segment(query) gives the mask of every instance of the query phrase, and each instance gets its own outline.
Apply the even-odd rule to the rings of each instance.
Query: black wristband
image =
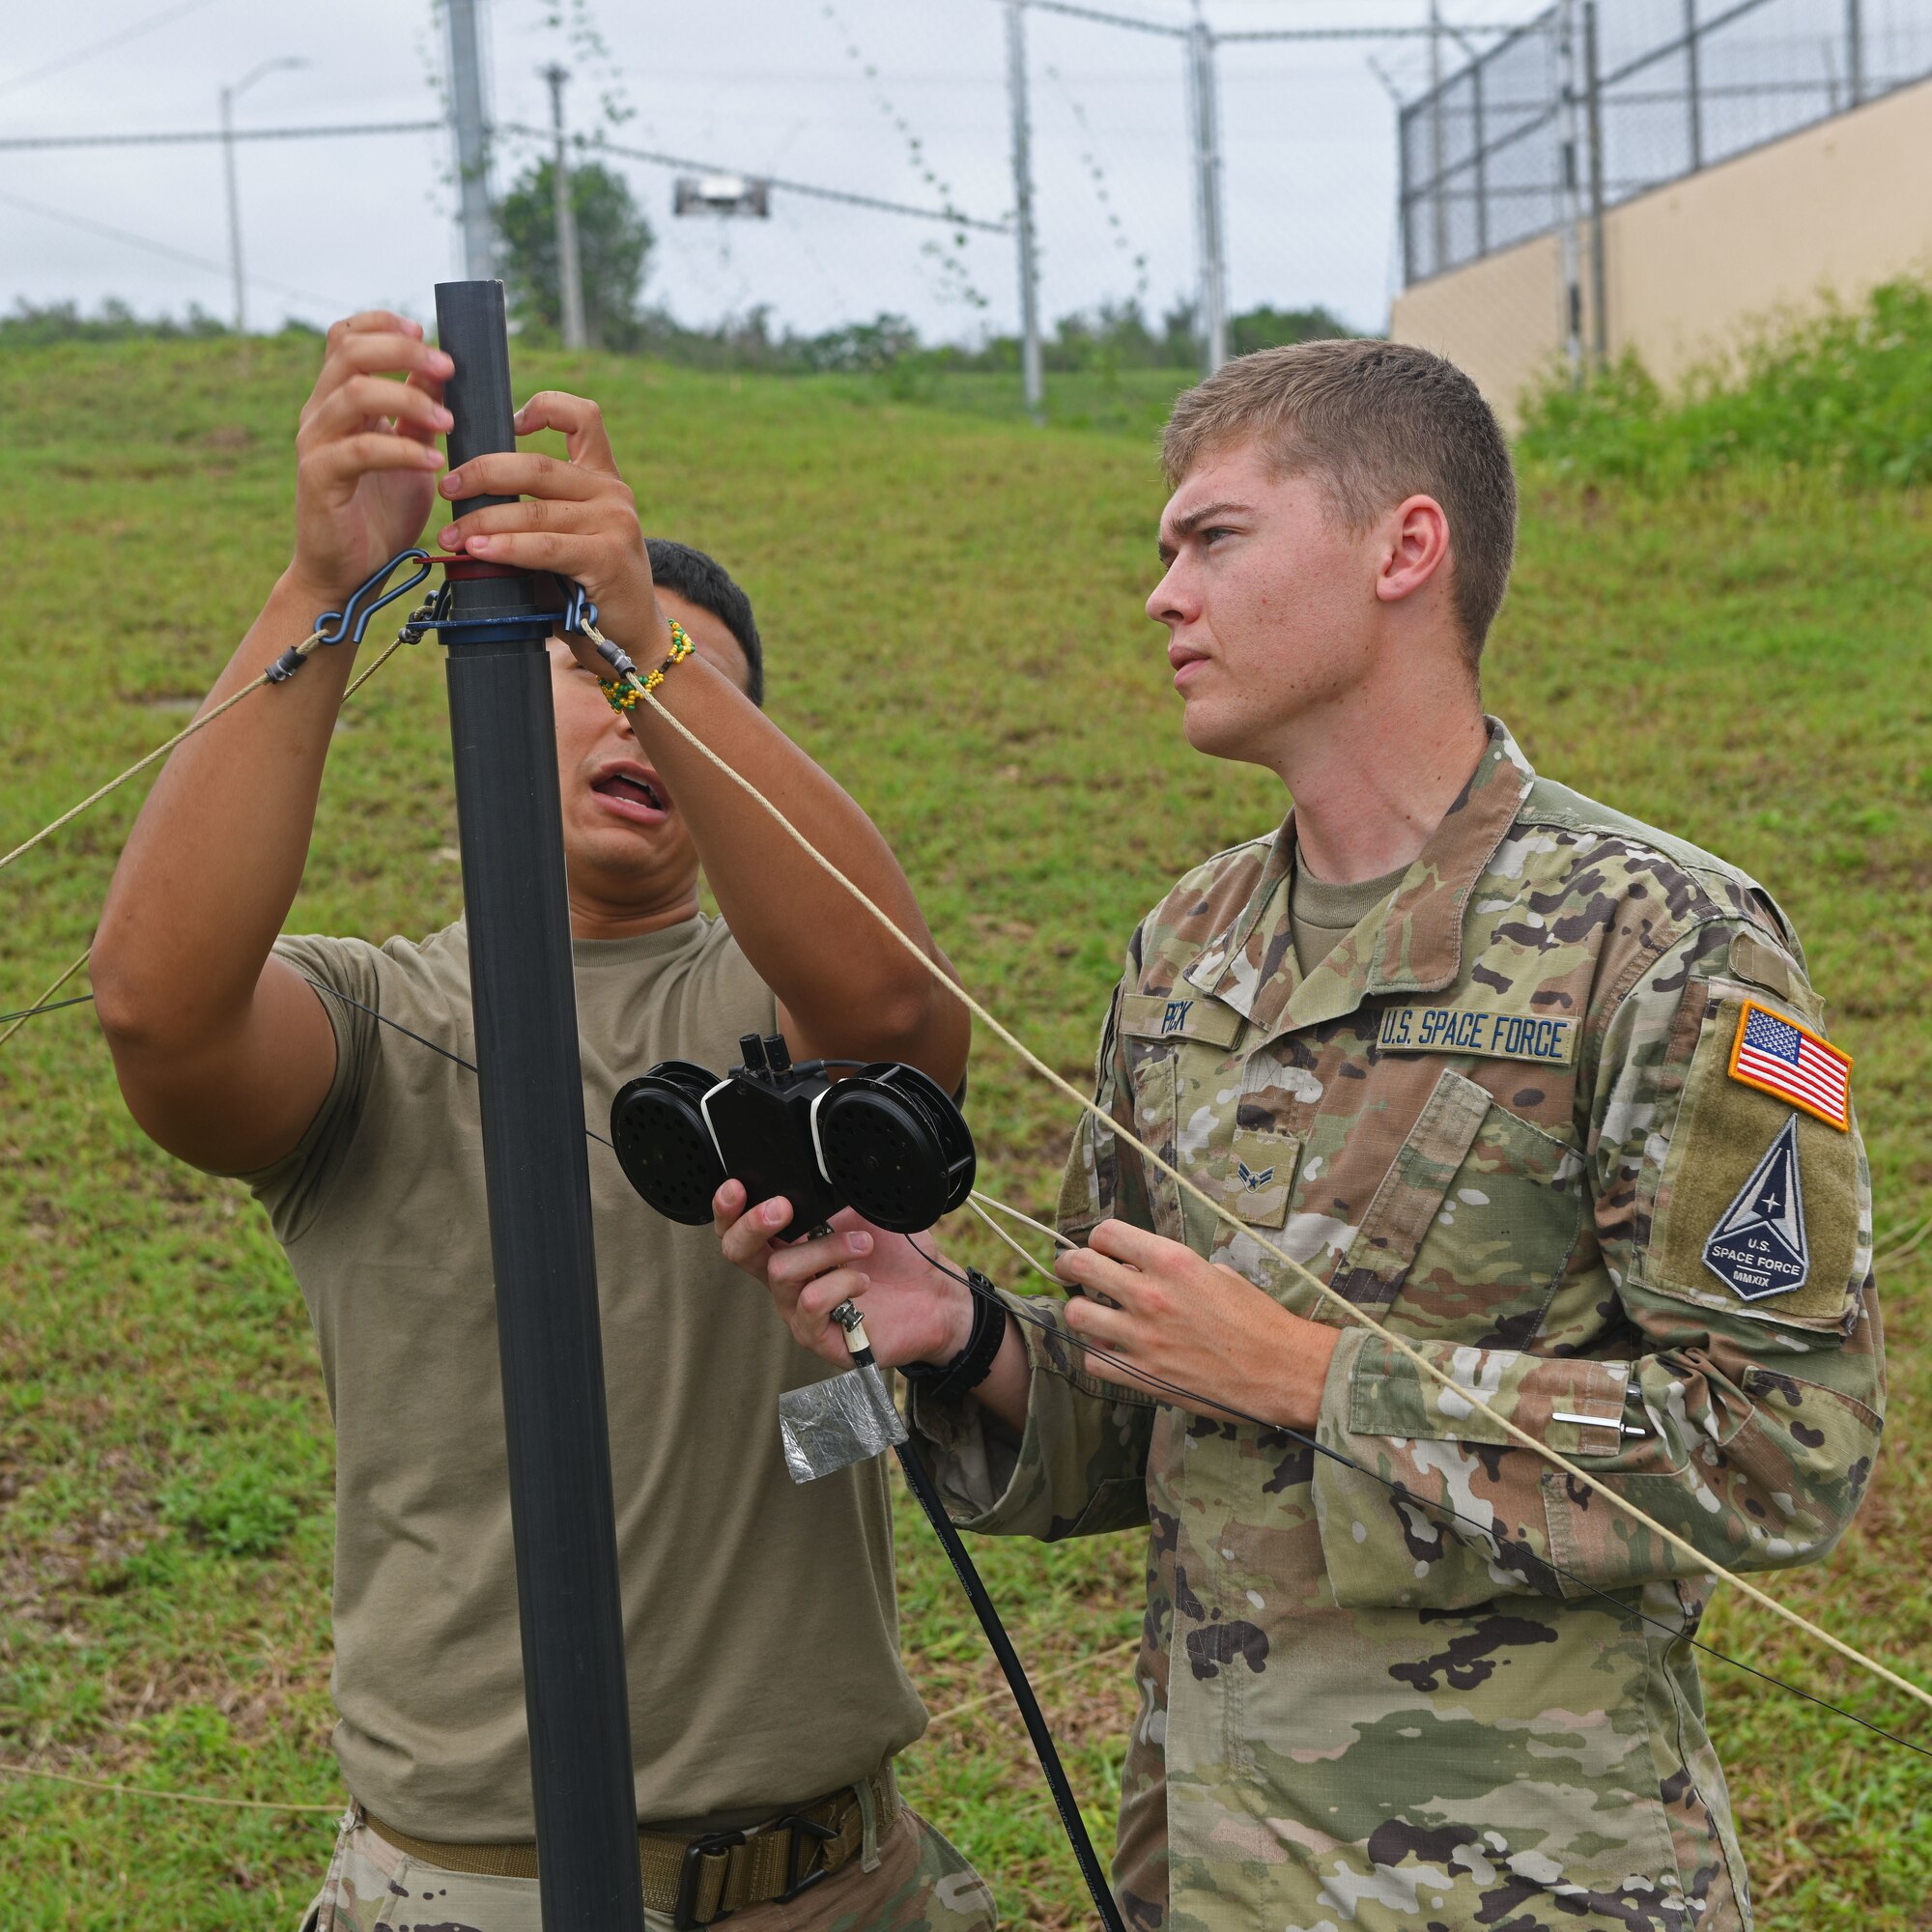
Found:
[[[937,1403],[951,1403],[980,1385],[990,1373],[1005,1339],[1009,1317],[989,1279],[974,1268],[965,1270],[974,1295],[974,1320],[966,1346],[945,1364],[914,1363],[903,1365],[898,1372],[908,1382]]]

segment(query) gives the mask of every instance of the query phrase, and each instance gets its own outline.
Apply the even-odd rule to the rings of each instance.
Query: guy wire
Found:
[[[270,682],[266,670],[212,709],[196,717],[188,725],[0,858],[0,870],[5,868],[137,775]],[[404,640],[400,636],[346,688],[342,699],[344,703],[384,665]],[[321,635],[317,631],[294,648],[304,661],[321,644]]]
[[[1432,1380],[1491,1420],[1507,1435],[1651,1532],[1696,1566],[1694,1573],[1722,1577],[1749,1599],[1931,1710],[1932,1694],[1723,1566],[1584,1469],[1460,1385],[1420,1351],[1323,1282],[1302,1263],[1246,1224],[1064,1078],[951,977],[869,895],[813,845],[778,806],[671,713],[634,672],[629,680],[641,698],[680,737],[760,807],[818,867],[841,887],[947,991],[1038,1074],[1091,1115],[1221,1221],[1249,1236],[1352,1322],[1380,1337]],[[592,641],[606,641],[594,626],[585,624]]]
[[[4,1034],[0,1034],[0,1047],[4,1045],[28,1019],[42,1012],[86,1002],[94,998],[91,992],[69,1000],[55,1001],[53,997],[87,962],[92,947],[81,952],[43,992],[31,1006],[1,1017],[11,1022]]]
[[[1,870],[141,771],[269,682],[266,672],[213,710],[195,719],[187,727],[0,859]],[[52,996],[86,964],[91,954],[91,945],[57,977],[30,1007],[0,1016],[0,1021],[12,1021],[0,1037],[3,1047],[28,1019],[41,1013],[92,1001],[93,993],[56,1002]],[[392,657],[405,640],[400,636],[347,686],[340,703],[346,704]],[[298,648],[305,659],[319,643],[319,634],[314,634]]]

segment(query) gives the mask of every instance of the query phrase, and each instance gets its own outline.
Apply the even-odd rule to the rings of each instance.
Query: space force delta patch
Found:
[[[1790,1116],[1705,1244],[1704,1264],[1745,1301],[1753,1302],[1794,1291],[1805,1285],[1810,1264],[1803,1212],[1796,1119]]]
[[[1376,1043],[1382,1052],[1465,1054],[1478,1057],[1567,1065],[1575,1057],[1578,1023],[1575,1018],[1557,1018],[1452,1007],[1393,1007],[1384,1011]]]

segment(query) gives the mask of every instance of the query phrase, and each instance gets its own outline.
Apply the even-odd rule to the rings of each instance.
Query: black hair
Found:
[[[673,540],[652,537],[646,541],[654,583],[717,617],[728,630],[746,657],[748,669],[747,692],[753,702],[762,707],[765,684],[762,645],[750,599],[728,573],[710,555]]]

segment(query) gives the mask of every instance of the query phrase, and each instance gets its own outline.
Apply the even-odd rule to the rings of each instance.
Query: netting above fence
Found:
[[[1400,126],[1400,230],[1406,286],[1560,226],[1572,204],[1612,206],[1932,75],[1932,0],[1613,0],[1612,4],[1562,0],[1402,111]]]

